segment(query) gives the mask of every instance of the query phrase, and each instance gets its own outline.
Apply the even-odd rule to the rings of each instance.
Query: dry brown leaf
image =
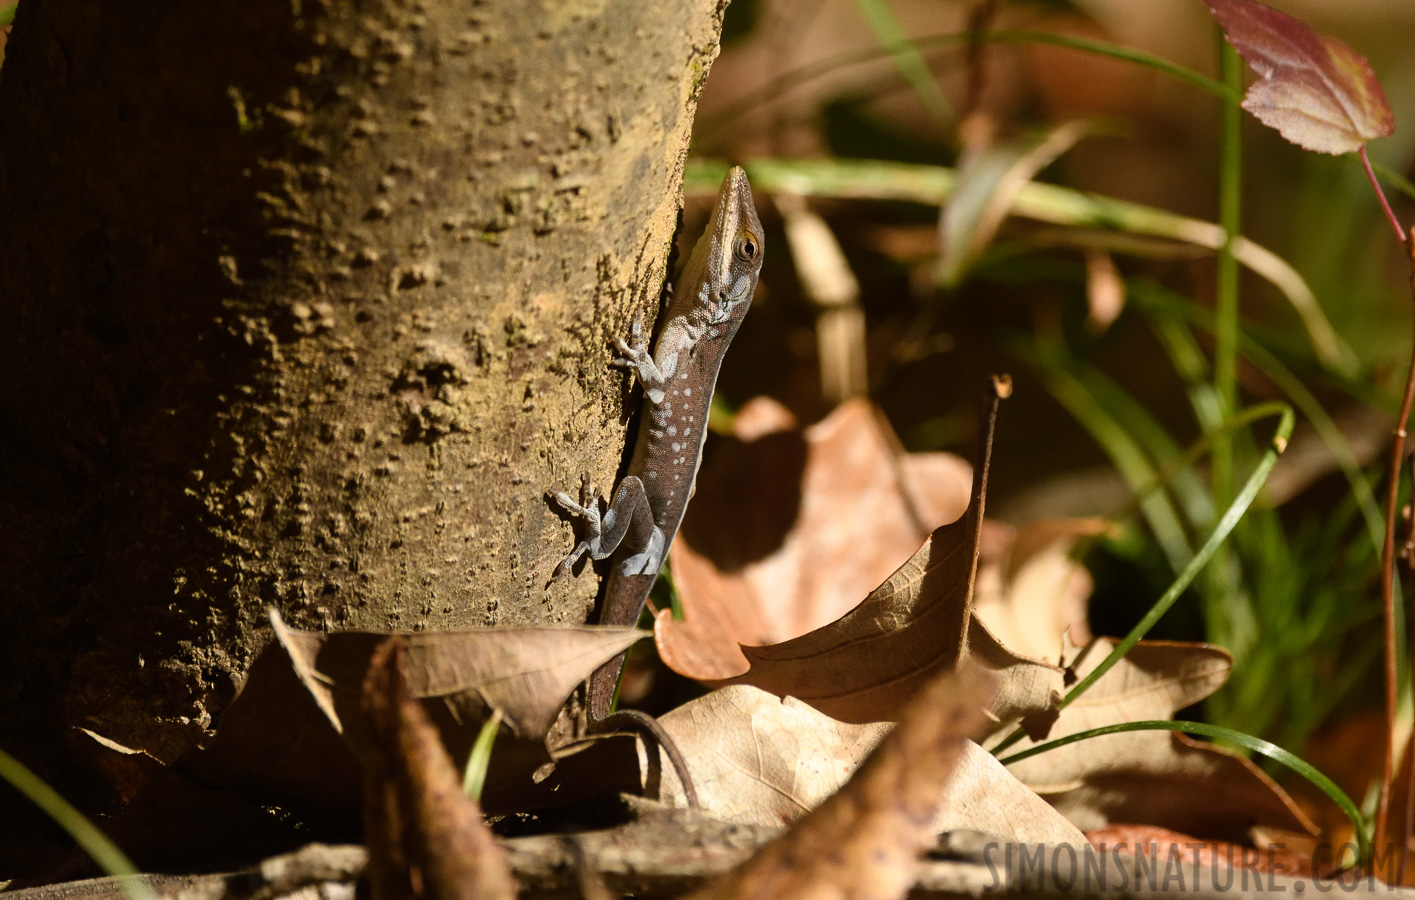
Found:
[[[768,646],[742,647],[752,669],[730,681],[754,685],[781,696],[795,696],[840,721],[861,723],[896,718],[903,703],[928,679],[961,666],[968,658],[994,673],[999,687],[989,713],[1000,721],[1029,717],[1052,709],[1060,699],[1063,673],[1058,666],[1016,654],[1002,644],[970,610],[986,482],[986,465],[974,476],[973,502],[962,520],[938,528],[916,554],[850,612],[830,624],[795,639]]]
[[[862,762],[892,728],[888,723],[850,724],[836,721],[794,698],[782,698],[750,686],[740,685],[716,690],[667,713],[658,720],[685,755],[703,812],[718,818],[746,824],[783,825],[797,820],[844,785]],[[680,786],[673,781],[664,799],[677,805],[685,804]]]
[[[206,785],[230,789],[257,800],[297,812],[302,819],[339,825],[358,818],[361,770],[347,741],[337,732],[296,675],[285,649],[272,641],[256,659],[236,697],[221,714],[214,736],[207,744],[186,754],[176,765]]]
[[[839,790],[894,727],[888,723],[850,724],[837,721],[792,698],[781,698],[747,685],[722,688],[670,712],[658,720],[682,753],[695,784],[701,812],[719,820],[746,825],[774,827],[794,823]],[[1083,841],[1079,831],[979,746],[970,741],[959,760],[959,774],[947,783],[933,827],[937,832],[963,830],[993,834],[1008,840],[1051,843]],[[677,807],[687,803],[663,749],[639,741],[636,746],[634,772],[644,771],[643,783],[624,784],[626,746],[604,742],[574,748],[577,755],[560,761],[554,776],[556,786],[584,777],[615,778],[621,791],[650,795]],[[950,697],[949,703],[968,703],[969,697]]]
[[[370,855],[366,874],[374,900],[407,900],[411,898],[512,900],[517,892],[505,851],[496,843],[477,803],[463,794],[460,780],[431,722],[409,686],[405,636],[385,638],[370,656],[363,685],[361,710],[369,727],[358,748],[364,767],[364,825]]]
[[[1005,646],[1020,654],[1048,660],[1061,660],[1064,635],[1077,645],[1091,639],[1087,620],[1088,601],[1094,585],[1087,569],[1069,555],[1079,538],[1104,533],[1110,526],[1100,519],[1044,520],[1015,531],[990,523],[985,535],[974,597],[974,613]]]
[[[694,900],[799,897],[827,898],[842,897],[885,900],[903,896],[913,883],[922,855],[934,842],[941,803],[946,803],[952,783],[966,773],[962,763],[974,745],[970,739],[989,728],[983,709],[992,688],[988,676],[971,667],[936,678],[924,685],[905,708],[899,725],[881,742],[846,786],[798,822],[787,834],[765,846],[749,860],[690,895]]]
[[[325,634],[291,630],[272,612],[277,640],[261,654],[241,691],[223,715],[212,744],[183,762],[208,783],[231,786],[300,809],[305,814],[340,819],[357,806],[359,770],[339,735],[364,729],[358,694],[374,649],[387,634],[356,632]],[[495,742],[484,794],[486,807],[499,811],[520,810],[527,794],[529,773],[552,759],[545,738],[571,691],[599,665],[644,635],[635,629],[585,626],[487,629],[406,634],[410,687],[438,728],[447,747],[456,758],[465,759],[480,728],[496,708],[503,713],[502,731]]]
[[[946,787],[935,826],[937,832],[956,831],[981,832],[1011,842],[1084,845],[1085,839],[1081,832],[1037,794],[1019,781],[990,753],[977,744],[969,741],[955,776]]]
[[[1040,794],[1082,830],[1095,830],[1117,823],[1156,825],[1207,838],[1243,842],[1250,826],[1259,825],[1313,833],[1312,825],[1283,791],[1245,757],[1166,731],[1145,731],[1102,736],[1055,749],[1008,766],[1015,776]],[[1212,694],[1225,682],[1233,662],[1225,649],[1203,644],[1155,641],[1138,643],[1127,656],[1061,713],[1043,741],[1120,722],[1171,718],[1176,712]],[[1082,678],[1098,665],[1114,645],[1112,638],[1101,638],[1075,669]],[[1034,745],[1029,739],[1012,748],[1018,751]]]
[[[704,813],[719,819],[751,825],[780,825],[795,822],[841,788],[873,749],[894,727],[891,723],[843,724],[790,697],[783,699],[748,686],[730,686],[691,702],[659,719],[687,759]],[[993,755],[971,741],[958,762],[959,772],[946,786],[933,827],[936,832],[963,830],[987,833],[1011,841],[1050,843],[1085,843],[1080,832],[1033,791],[1010,774]],[[665,755],[661,762],[670,779],[662,799],[677,806],[686,802]]]
[[[435,699],[473,736],[493,710],[499,710],[514,736],[529,739],[543,739],[572,690],[598,666],[645,635],[636,629],[592,626],[547,626],[543,627],[491,628],[402,634],[407,648],[409,689],[421,700]],[[273,610],[270,618],[278,641],[289,652],[295,669],[337,729],[342,727],[355,709],[358,690],[374,648],[389,635],[370,632],[320,633],[289,629]]]
[[[701,475],[697,494],[672,553],[672,572],[683,602],[685,620],[678,623],[661,610],[654,629],[660,655],[675,672],[703,680],[721,680],[747,670],[737,644],[769,644],[795,637],[836,619],[891,573],[935,526],[957,519],[967,505],[970,466],[952,454],[905,454],[874,405],[864,400],[848,401],[818,424],[799,431],[788,411],[773,401],[759,397],[745,405],[734,424],[734,439],[721,447],[714,464]]]

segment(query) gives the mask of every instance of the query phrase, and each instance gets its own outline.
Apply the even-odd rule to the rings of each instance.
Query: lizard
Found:
[[[722,183],[708,226],[695,246],[660,317],[657,339],[649,353],[640,314],[633,319],[628,342],[621,338],[615,342],[620,356],[611,364],[632,370],[643,389],[638,436],[626,475],[616,487],[612,501],[602,515],[588,475],[583,477],[579,502],[562,491],[551,494],[559,505],[586,522],[586,536],[556,568],[552,580],[564,579],[585,553],[596,560],[612,557],[598,624],[632,626],[637,622],[682,521],[693,492],[706,436],[709,409],[724,354],[749,308],[757,286],[764,253],[763,233],[744,169],[733,166]],[[598,668],[588,680],[588,713],[592,726],[608,718],[627,650]]]

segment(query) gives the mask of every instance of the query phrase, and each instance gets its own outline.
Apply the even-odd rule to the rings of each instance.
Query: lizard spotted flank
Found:
[[[734,166],[722,184],[711,219],[688,260],[665,311],[652,354],[648,352],[640,318],[634,318],[629,342],[616,342],[622,356],[613,364],[635,370],[644,394],[637,441],[627,475],[619,483],[608,509],[602,515],[587,476],[583,481],[579,503],[561,491],[552,495],[563,508],[585,519],[587,535],[555,570],[555,580],[566,576],[582,555],[613,559],[599,619],[603,625],[632,625],[636,622],[681,523],[694,487],[705,439],[709,407],[723,357],[749,307],[757,284],[763,257],[763,235],[745,172]],[[622,653],[596,671],[589,680],[588,704],[592,723],[608,717],[624,657]]]

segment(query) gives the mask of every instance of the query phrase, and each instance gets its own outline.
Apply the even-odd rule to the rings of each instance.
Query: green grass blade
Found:
[[[1065,708],[1114,666],[1158,622],[1214,555],[1239,522],[1263,486],[1290,438],[1296,420],[1290,407],[1285,406],[1275,434],[1255,470],[1224,514],[1208,539],[1180,575],[1140,622],[1120,641],[1104,661],[1072,688],[1061,702],[1060,707]]]
[[[1241,234],[1242,158],[1242,109],[1237,100],[1228,95],[1223,101],[1221,121],[1219,183],[1219,223],[1225,234],[1225,239],[1216,256],[1215,308],[1214,389],[1221,402],[1224,417],[1230,416],[1237,407],[1237,384],[1236,375],[1239,317],[1239,268],[1233,245]],[[1214,446],[1211,481],[1216,502],[1221,505],[1228,502],[1232,494],[1234,455],[1233,443],[1225,438]],[[1243,64],[1236,51],[1224,41],[1221,32],[1216,32],[1220,43],[1221,71],[1225,85],[1241,89]]]
[[[1184,455],[1179,446],[1149,410],[1118,384],[1094,367],[1077,364],[1073,367],[1077,377],[1100,405],[1114,416],[1135,439],[1155,464],[1173,473],[1165,481],[1179,502],[1192,530],[1201,531],[1210,527],[1214,517],[1213,502],[1202,479],[1187,466],[1173,467]]]
[[[481,728],[470,752],[464,772],[463,790],[465,795],[480,802],[494,744],[503,717],[501,709],[494,709],[491,717]]]
[[[913,164],[850,160],[810,160],[762,158],[745,164],[754,187],[767,193],[781,191],[807,197],[904,201],[938,207],[949,201],[957,182],[956,173],[950,168]],[[1008,214],[1051,224],[1105,230],[1168,239],[1216,251],[1230,242],[1220,224],[1181,216],[1164,210],[1038,182],[1029,182],[1016,192]],[[1299,272],[1277,254],[1241,236],[1231,244],[1234,255],[1241,264],[1276,287],[1297,312],[1320,359],[1331,370],[1349,375],[1354,371],[1355,355],[1329,323],[1309,286]],[[693,160],[685,173],[684,192],[715,194],[727,169],[721,160]]]
[[[1213,557],[1219,548],[1241,519],[1263,486],[1290,438],[1295,419],[1291,409],[1285,407],[1273,438],[1255,470],[1221,518],[1208,539],[1176,579],[1142,619],[1095,669],[1070,689],[1058,706],[1064,709],[1114,666],[1163,616]],[[1026,735],[1019,727],[992,750],[994,755],[1015,744]]]
[[[1311,424],[1333,456],[1351,488],[1367,527],[1373,546],[1381,547],[1384,525],[1379,508],[1370,484],[1354,451],[1339,427],[1314,395],[1302,384],[1301,380],[1274,355],[1255,341],[1241,338],[1242,354],[1278,386],[1289,397]]]
[[[955,288],[993,239],[1002,223],[1016,191],[1088,135],[1101,133],[1101,128],[1082,120],[1072,120],[1015,140],[1000,141],[965,155],[958,170],[958,185],[943,211],[940,226],[940,257],[936,279],[939,286],[948,289]]]
[[[1199,343],[1186,323],[1169,316],[1152,317],[1150,324],[1169,356],[1172,365],[1184,381],[1192,409],[1202,431],[1210,432],[1220,427],[1225,419],[1222,400],[1209,380],[1211,369]]]
[[[1014,344],[1009,349],[1040,369],[1045,387],[1091,435],[1105,452],[1132,490],[1141,513],[1173,570],[1182,571],[1192,558],[1193,553],[1180,517],[1169,496],[1161,491],[1139,495],[1139,490],[1162,482],[1157,469],[1131,433],[1073,372],[1062,357],[1059,348]]]
[[[897,68],[925,109],[941,128],[945,128],[952,117],[950,106],[918,48],[908,37],[886,0],[856,0],[856,4],[865,17],[883,49],[892,57]]]
[[[922,52],[929,50],[947,50],[970,43],[1035,43],[1063,47],[1085,53],[1135,64],[1158,72],[1220,97],[1233,95],[1231,88],[1212,78],[1148,52],[1103,41],[1070,35],[1024,30],[997,30],[993,31],[944,33],[919,37],[903,42],[890,42],[881,37],[881,46],[838,55],[814,62],[780,75],[740,98],[705,120],[698,134],[699,139],[706,139],[736,122],[762,104],[776,99],[796,88],[846,68],[873,63],[887,56],[894,56],[902,50],[917,53],[923,65]]]
[[[1155,480],[1136,489],[1134,493],[1137,498],[1157,490],[1174,479],[1176,472],[1192,468],[1204,455],[1210,452],[1214,443],[1224,434],[1231,434],[1265,418],[1280,417],[1288,408],[1287,404],[1277,401],[1266,401],[1247,408],[1205,433],[1185,449],[1182,455],[1162,466],[1156,474]]]
[[[1240,349],[1244,357],[1278,385],[1318,433],[1348,481],[1366,524],[1373,546],[1381,547],[1384,531],[1382,514],[1360,463],[1347,439],[1316,397],[1277,356],[1243,329],[1240,333]],[[1146,281],[1127,282],[1127,289],[1132,301],[1154,313],[1191,322],[1201,328],[1212,330],[1214,326],[1213,314],[1165,288]]]
[[[1069,735],[1040,744],[999,760],[1006,765],[1070,744],[1104,735],[1140,731],[1161,730],[1176,731],[1224,740],[1265,756],[1289,768],[1319,789],[1337,805],[1352,823],[1358,841],[1361,864],[1370,859],[1370,848],[1365,821],[1355,803],[1329,778],[1310,764],[1285,749],[1260,738],[1221,726],[1195,722],[1167,720],[1144,720],[1101,727]]]
[[[0,777],[29,799],[70,835],[75,841],[104,871],[118,880],[118,885],[131,900],[156,900],[154,893],[140,877],[137,869],[122,851],[94,824],[18,760],[0,749]]]
[[[13,22],[17,6],[17,3],[12,2],[7,4],[0,4],[0,28],[8,26]]]
[[[1372,167],[1382,181],[1386,182],[1408,197],[1415,199],[1415,184],[1398,172],[1378,163],[1373,162]],[[13,12],[13,5],[10,11]],[[4,12],[0,12],[1,17]]]
[[[681,596],[676,587],[671,568],[671,564],[666,561],[659,575],[658,583],[663,584],[663,590],[667,595],[668,603],[674,622],[682,622],[684,617]]]
[[[977,40],[998,43],[1036,43],[1063,47],[1098,56],[1131,63],[1156,71],[1220,97],[1242,100],[1242,90],[1235,91],[1231,86],[1151,53],[1103,41],[1071,35],[1021,30],[996,30],[977,35]],[[921,46],[931,46],[934,38],[916,38],[916,43]]]

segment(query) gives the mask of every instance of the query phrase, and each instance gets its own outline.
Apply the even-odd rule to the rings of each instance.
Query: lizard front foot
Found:
[[[578,543],[568,556],[557,566],[552,575],[552,583],[572,575],[573,566],[588,552],[593,556],[597,555],[601,541],[602,523],[598,500],[594,494],[589,475],[584,473],[581,480],[581,497],[578,503],[565,492],[552,492],[551,497],[565,510],[585,520],[586,538]]]
[[[631,325],[630,338],[628,342],[621,338],[615,340],[615,346],[621,356],[611,361],[611,365],[633,370],[650,401],[656,405],[662,402],[665,394],[664,387],[665,378],[648,347],[641,314],[636,313]]]
[[[643,332],[643,321],[641,313],[636,312],[631,323],[629,341],[619,338],[615,340],[615,347],[622,356],[613,360],[610,364],[617,367],[639,370],[652,359],[647,346],[647,341]]]

